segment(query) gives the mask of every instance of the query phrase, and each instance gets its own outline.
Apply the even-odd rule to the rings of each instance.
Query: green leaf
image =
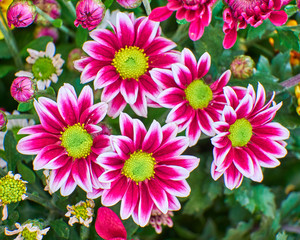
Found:
[[[77,47],[81,48],[84,42],[86,42],[88,37],[88,33],[89,33],[87,29],[83,28],[80,26],[77,28],[75,40],[76,44]]]
[[[70,229],[69,230],[69,225],[65,223],[62,219],[58,219],[50,222],[50,227],[55,231],[58,236],[65,239],[69,239]]]
[[[289,50],[293,50],[298,51],[300,50],[299,39],[299,38],[295,33],[295,32],[290,29],[277,27],[278,39],[278,41],[275,40],[274,45],[275,49],[279,49],[282,52]]]
[[[276,235],[276,240],[287,240],[288,236],[285,232],[281,232]]]
[[[54,27],[59,28],[63,25],[63,23],[62,19],[58,18],[56,19],[52,22],[52,23]]]
[[[280,210],[281,216],[282,219],[286,218],[290,218],[292,215],[300,213],[300,193],[298,192],[291,192],[286,199],[282,202]]]
[[[16,148],[17,142],[11,130],[9,130],[5,135],[4,142],[4,146],[6,157],[6,159],[8,163],[8,170],[14,172],[16,167],[17,162],[22,159],[22,155],[21,154],[17,152]]]
[[[247,223],[243,222],[240,222],[237,226],[236,228],[232,228],[228,230],[224,239],[222,240],[239,240],[237,239],[249,240],[249,233],[253,225],[253,223],[251,222]]]
[[[18,111],[21,112],[26,112],[33,108],[33,101],[28,101],[30,102],[25,102],[19,103],[18,107],[17,108]]]
[[[8,59],[12,57],[10,52],[5,41],[4,40],[0,40],[0,59]]]
[[[0,78],[4,77],[5,76],[11,71],[15,69],[14,66],[8,65],[1,65],[0,68]]]
[[[17,164],[17,169],[18,171],[21,175],[23,180],[27,181],[27,182],[32,184],[35,183],[36,178],[35,174],[31,169],[21,162],[19,161]]]
[[[185,24],[189,22],[185,19],[180,20],[176,19],[176,22],[179,24]]]
[[[264,21],[260,26],[253,28],[255,27],[249,27],[247,36],[247,40],[260,39],[261,39],[265,32],[267,28],[267,22]]]
[[[286,5],[284,9],[287,14],[289,17],[293,15],[299,11],[298,7],[296,6],[298,5]]]
[[[29,48],[40,51],[45,51],[46,46],[48,42],[52,42],[54,40],[51,37],[47,36],[42,36],[44,37],[40,37],[32,41],[28,44],[20,51],[20,55],[23,57],[24,57],[28,56],[27,49]]]
[[[114,1],[115,0],[105,0],[104,4],[107,10],[110,6],[111,6]]]
[[[282,81],[292,77],[292,73],[291,66],[289,61],[290,57],[290,53],[288,52],[284,52],[286,53],[280,53],[275,56],[272,60],[271,65],[272,73],[274,76],[278,78]]]
[[[127,238],[131,239],[131,238],[135,232],[138,230],[139,226],[131,219],[133,218],[129,218],[129,219],[122,221],[127,232]]]
[[[258,185],[253,187],[253,191],[256,205],[256,208],[261,211],[264,215],[270,217],[274,219],[275,217],[276,206],[275,201],[275,197],[274,195],[269,188],[263,185]]]
[[[262,55],[259,58],[257,65],[257,70],[261,72],[269,73],[270,75],[271,71],[271,67],[268,59]]]

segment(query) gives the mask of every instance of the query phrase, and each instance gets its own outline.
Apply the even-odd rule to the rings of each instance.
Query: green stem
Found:
[[[280,83],[280,85],[286,89],[287,89],[296,85],[300,82],[300,74],[298,74]]]
[[[186,32],[187,34],[189,24],[180,24],[176,31],[172,37],[172,40],[177,43],[179,42],[184,38],[186,38]]]
[[[1,18],[0,23],[0,30],[3,34],[4,35],[4,39],[11,54],[18,69],[22,69],[23,67],[23,63],[18,50],[15,39],[11,33],[6,23],[6,21],[3,15],[2,11],[0,11]]]
[[[22,114],[18,115],[13,114],[9,115],[6,115],[7,119],[33,119],[36,117],[32,114]]]
[[[70,0],[64,0],[62,1],[66,7],[72,15],[73,18],[76,19],[76,11],[74,6]]]
[[[33,194],[26,192],[27,197],[26,199],[34,202],[41,205],[46,208],[50,210],[53,210],[53,208],[57,208],[56,207],[52,205],[49,201],[39,196],[37,196]]]
[[[41,8],[36,7],[37,13],[39,14],[52,24],[54,24],[52,23],[56,20],[54,19],[40,9]],[[60,30],[65,33],[69,35],[74,38],[75,37],[75,33],[63,25],[59,27]]]
[[[149,0],[143,0],[143,4],[145,8],[147,16],[148,14],[149,16],[151,12],[151,8],[150,5]]]

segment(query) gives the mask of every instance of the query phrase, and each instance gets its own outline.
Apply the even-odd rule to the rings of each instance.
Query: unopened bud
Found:
[[[74,61],[80,59],[83,55],[84,57],[84,53],[83,50],[79,48],[76,48],[72,50],[69,53],[67,63],[67,68],[72,71],[77,71],[74,67],[74,63],[73,63]]]
[[[13,81],[10,89],[12,97],[17,101],[20,102],[27,102],[33,98],[34,94],[34,86],[31,78],[22,76],[24,77],[18,77]]]
[[[36,27],[36,28],[34,32],[34,37],[37,38],[45,36],[49,36],[52,37],[54,44],[57,40],[59,35],[57,34],[59,34],[57,29],[53,27],[49,27],[40,26]]]
[[[10,28],[12,24],[16,27],[26,27],[33,23],[34,20],[36,16],[36,8],[34,4],[30,1],[22,0],[19,0],[12,2],[7,11],[7,15],[8,25]]]
[[[117,0],[118,3],[123,7],[127,9],[133,9],[139,7],[141,4],[142,0]]]
[[[255,63],[254,62],[250,56],[242,55],[238,56],[233,60],[233,61],[230,66],[230,70],[232,71],[233,75],[235,78],[244,79],[251,77],[253,75],[253,71],[255,67]]]

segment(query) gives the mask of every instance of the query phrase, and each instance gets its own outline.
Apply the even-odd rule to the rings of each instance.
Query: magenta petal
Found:
[[[168,193],[167,192],[168,203],[168,207],[169,211],[176,211],[180,210],[181,206],[179,200],[178,201],[177,197],[174,196]]]
[[[101,96],[101,101],[105,102],[109,102],[113,100],[120,92],[120,85],[122,81],[120,78],[118,80],[108,86],[104,88],[103,88]],[[122,98],[124,99],[123,96]]]
[[[188,138],[184,137],[177,137],[174,139],[172,139],[160,147],[153,153],[153,157],[158,160],[163,158],[167,159],[167,158],[176,156],[180,155],[185,151],[188,146],[189,142]]]
[[[162,179],[166,179],[178,181],[176,180],[183,180],[189,177],[189,171],[179,166],[157,165],[155,169],[155,171],[156,175]],[[162,163],[165,164],[165,162]]]
[[[159,23],[157,23],[153,21],[149,21],[149,19],[148,18],[144,18],[138,27],[137,32],[136,40],[135,41],[135,45],[143,49],[149,45],[155,38],[156,37],[159,26]]]
[[[272,11],[269,17],[269,20],[276,26],[280,26],[286,23],[286,22],[288,18],[288,17],[287,13],[283,10],[279,11]]]
[[[253,162],[254,170],[254,172],[252,176],[251,175],[251,180],[258,182],[261,182],[263,179],[263,175],[261,167],[259,164],[259,162],[255,159],[254,155],[253,157],[251,157]]]
[[[157,36],[149,45],[145,47],[145,52],[147,56],[155,56],[155,55],[164,53],[176,47],[176,43],[175,43],[169,39],[159,36]]]
[[[91,107],[85,110],[80,117],[80,123],[84,124],[97,124],[102,120],[103,120],[106,115],[108,107],[107,103],[103,102],[101,102],[91,106]]]
[[[225,159],[231,148],[231,144],[229,140],[228,143],[225,147],[220,148],[214,147],[213,151],[214,161],[217,166],[218,166],[223,163]]]
[[[256,145],[260,147],[259,148],[267,154],[273,155],[273,156],[277,158],[281,158],[285,156],[287,153],[287,151],[284,146],[283,146],[279,143],[276,141],[270,139],[262,138],[256,136],[252,136],[251,141],[252,142]]]
[[[98,72],[104,66],[103,62],[95,60],[94,60],[88,64],[83,70],[81,76],[81,83],[87,83],[95,79]]]
[[[200,159],[196,157],[187,155],[180,155],[182,156],[178,156],[166,159],[162,159],[159,163],[160,164],[176,166],[178,166],[185,169],[190,172],[192,171],[199,165]]]
[[[86,109],[93,105],[93,91],[91,87],[89,86],[85,86],[82,90],[78,98],[78,104],[79,114],[81,115],[85,109]]]
[[[149,183],[145,184],[147,185],[149,193],[151,197],[157,208],[165,214],[167,213],[168,209],[168,201],[166,192],[162,189],[160,185],[154,179],[147,182]]]
[[[173,11],[170,10],[166,7],[159,7],[154,9],[153,9],[150,15],[149,14],[149,19],[155,21],[160,22],[164,21],[170,17],[172,15]]]
[[[191,189],[186,180],[177,181],[169,180],[165,180],[167,179],[162,180],[158,177],[157,176],[156,181],[158,181],[161,187],[170,194],[175,196],[182,197],[187,197],[190,193]]]
[[[180,56],[178,52],[174,51],[170,51],[168,52],[154,55],[149,57],[149,61],[148,61],[150,70],[152,68],[167,68],[171,67],[172,64],[177,63],[179,62],[180,58]]]
[[[233,88],[232,88],[228,86],[227,86],[223,88],[225,98],[226,98],[227,105],[228,105],[235,109],[238,105],[239,103],[239,99],[236,93]]]
[[[225,34],[225,36],[223,42],[223,47],[226,49],[228,49],[232,47],[235,43],[237,38],[237,31],[234,27],[234,29],[229,29]]]
[[[246,117],[252,110],[253,106],[253,102],[252,98],[248,93],[240,102],[239,104],[235,110],[238,120],[239,119]]]
[[[143,89],[144,93],[147,97],[152,99],[154,101],[158,100],[157,99],[157,97],[160,92],[160,86],[147,74],[145,74],[139,78],[139,87]]]
[[[231,166],[225,171],[224,176],[225,183],[226,187],[232,190],[233,189],[239,187],[239,186],[241,183],[243,177],[241,173],[238,171],[234,165],[235,164],[231,164]]]
[[[181,60],[185,66],[187,66],[190,71],[192,75],[192,79],[197,79],[198,75],[197,66],[197,62],[195,57],[193,53],[188,48],[184,48],[181,54]]]
[[[139,190],[138,186],[135,182],[131,181],[128,185],[128,186],[127,190],[123,197],[121,204],[120,214],[122,219],[127,219],[132,213],[137,205],[139,197]]]
[[[97,233],[101,238],[109,240],[112,239],[126,239],[127,237],[127,233],[125,228],[122,222],[116,214],[110,209],[106,207],[100,207],[98,210],[95,224],[95,228]]]
[[[72,175],[75,181],[83,190],[87,192],[91,192],[92,190],[92,183],[90,177],[90,172],[88,164],[86,159],[82,158],[75,160],[72,167]]]
[[[210,68],[211,62],[211,58],[209,54],[210,53],[205,52],[200,58],[197,65],[198,73],[198,78],[201,78],[207,74]]]
[[[211,137],[211,142],[215,147],[221,149],[219,148],[224,148],[228,143],[229,139],[228,138],[229,132],[224,132],[220,133],[216,136],[212,138]]]
[[[67,196],[71,194],[75,189],[77,185],[72,176],[72,174],[70,174],[68,178],[63,184],[60,189],[60,192],[62,196]]]
[[[249,178],[250,177],[253,175],[254,171],[253,161],[252,160],[248,153],[242,148],[234,148],[234,152],[233,157],[234,157],[233,162],[236,168],[245,176]]]
[[[74,68],[78,70],[79,71],[83,71],[86,66],[92,61],[93,61],[93,58],[89,57],[82,57],[82,58],[77,60],[73,62],[74,64]]]
[[[138,119],[134,119],[133,122],[133,136],[134,148],[137,149],[141,149],[142,147],[143,142],[147,133],[147,131],[143,123]]]
[[[199,18],[197,18],[197,19],[193,21],[190,23],[189,32],[189,36],[191,40],[195,41],[199,40],[202,36],[203,35],[205,26],[203,24],[201,19]]]
[[[56,192],[67,180],[71,174],[72,165],[72,161],[70,157],[69,163],[65,164],[62,168],[52,170],[49,179],[49,187],[52,192]]]
[[[190,122],[192,118],[193,118],[195,114],[195,110],[189,105],[187,101],[182,101],[182,102],[173,108],[168,115],[166,121],[168,123],[175,122],[173,123],[179,124],[187,122]]]
[[[97,159],[97,163],[103,167],[104,169],[109,170],[117,170],[122,168],[124,164],[124,162],[123,160],[119,158],[119,155],[113,152],[106,152],[101,154],[100,154]]]
[[[28,126],[20,129],[17,134],[29,134],[44,133],[45,131],[45,130],[41,124],[37,124],[39,125]]]
[[[56,149],[50,148],[47,149],[47,152],[43,152],[45,153],[39,158],[39,161],[37,161],[37,157],[41,154],[38,154],[38,155],[34,161],[34,170],[38,170],[44,168],[45,169],[57,169],[62,167],[68,162],[70,157],[68,156],[63,148],[57,148],[57,146],[56,145]],[[52,154],[48,152],[52,150],[53,152],[53,153],[60,151],[57,156],[56,156],[49,161],[46,160],[48,156],[46,155],[50,155]],[[41,152],[47,148],[48,147],[53,146],[55,145],[49,145],[41,151]],[[42,160],[47,161],[46,164],[45,162],[43,163]],[[44,157],[46,159],[41,159]],[[39,167],[41,168],[37,169],[37,167]],[[37,165],[39,164],[41,165],[39,166]],[[44,165],[42,165],[41,164],[45,164]]]
[[[121,176],[119,179],[113,182],[110,189],[105,189],[102,196],[101,201],[102,205],[108,206],[112,206],[114,205],[121,200],[124,195],[126,191],[128,186],[127,179],[125,176]]]
[[[218,80],[211,84],[210,87],[213,91],[219,91],[219,90],[223,91],[223,89],[229,81],[231,76],[231,72],[232,71],[228,70],[226,71],[220,76]]]
[[[83,45],[82,49],[90,56],[95,59],[101,61],[110,61],[114,58],[115,50],[112,48],[106,46],[108,45],[101,44],[95,41],[86,41]]]
[[[38,101],[44,108],[42,109],[47,109],[45,110],[50,114],[55,117],[55,121],[57,121],[57,124],[61,126],[65,126],[66,124],[64,120],[60,114],[57,105],[57,103],[51,99],[44,97],[40,97],[38,100]],[[76,93],[73,90],[70,84],[65,84],[66,87],[71,87],[71,91],[76,97]]]
[[[179,63],[177,63],[172,65],[172,70],[174,78],[174,79],[176,83],[181,89],[185,89],[192,81],[192,75],[189,69],[185,66]]]
[[[155,151],[161,144],[163,136],[162,137],[162,132],[160,124],[155,120],[154,120],[149,129],[144,139],[142,146],[142,150],[146,152],[151,153]]]
[[[232,107],[226,105],[224,108],[222,115],[223,119],[225,119],[225,123],[226,122],[231,125],[236,121],[237,117],[236,113],[233,109]]]
[[[139,189],[140,187],[140,199],[138,209],[138,213],[139,225],[142,227],[146,226],[149,221],[151,214],[151,213],[153,206],[153,201],[150,195],[149,194],[148,189],[144,182],[140,182]]]
[[[99,134],[101,135],[96,136],[93,141],[93,144],[91,148],[92,152],[98,155],[104,152],[106,152],[110,150],[111,149],[110,142],[110,136],[103,134]]]
[[[121,168],[120,168],[117,168],[117,170],[107,171],[101,174],[101,176],[97,179],[102,183],[110,183],[118,179],[120,176],[121,169],[124,166],[124,164],[122,164]],[[99,165],[103,166],[102,164]]]
[[[135,36],[134,27],[132,20],[131,20],[127,14],[120,12],[117,14],[116,21],[116,33],[121,45],[120,47],[130,46],[133,44]]]
[[[133,139],[134,134],[133,129],[133,120],[129,115],[125,113],[121,113],[120,116],[119,121],[120,125],[120,129],[123,136],[126,136],[130,138],[131,139]]]
[[[100,188],[98,189],[93,188],[93,191],[92,192],[88,192],[87,194],[87,198],[90,199],[96,199],[100,197],[101,196],[102,196],[104,190]]]
[[[120,157],[125,160],[129,158],[129,154],[133,153],[135,149],[134,150],[133,143],[132,139],[129,138],[125,136],[114,136],[113,138],[112,136],[111,142],[113,147]]]
[[[288,130],[280,124],[275,122],[270,122],[272,123],[263,124],[265,125],[255,127],[253,130],[254,133],[258,136],[263,138],[267,138],[273,140],[283,140],[288,139],[290,134]]]
[[[165,90],[158,96],[158,100],[159,104],[166,108],[172,108],[184,101],[185,93],[182,89],[173,87],[172,87]]]
[[[118,41],[116,35],[109,30],[107,29],[95,29],[89,33],[91,38],[95,40],[97,42],[103,45],[105,45],[109,47],[114,49],[118,49],[119,48]]]
[[[126,102],[121,94],[119,94],[111,100],[112,101],[108,103],[108,111],[107,115],[113,118],[116,118],[124,109],[127,103]]]
[[[134,104],[136,102],[139,90],[139,84],[136,80],[132,79],[126,79],[121,82],[120,91],[120,92],[124,98],[125,101],[130,104]]]
[[[106,66],[105,66],[98,71],[96,77],[95,76],[94,87],[96,89],[101,89],[108,86],[112,84],[120,78],[119,74],[116,72],[116,68],[114,66],[110,65]]]
[[[149,71],[149,72],[152,78],[156,83],[156,84],[160,86],[164,89],[166,89],[172,87],[178,87],[174,80],[173,74],[171,70],[167,69],[161,69],[155,68]]]
[[[213,127],[213,120],[210,116],[205,110],[199,109],[198,112],[198,119],[201,130],[204,133],[208,136],[213,136],[215,133]]]
[[[146,118],[147,116],[147,102],[146,97],[143,90],[141,88],[140,91],[138,93],[137,98],[135,103],[130,105],[133,111],[138,115]]]
[[[223,174],[223,172],[216,171],[217,167],[215,164],[215,161],[213,161],[211,167],[211,175],[212,177],[215,181],[219,179]]]
[[[190,143],[189,144],[190,147],[195,145],[198,141],[200,137],[201,133],[201,130],[199,125],[199,121],[197,115],[195,115],[190,122],[186,130],[186,135],[189,139]]]

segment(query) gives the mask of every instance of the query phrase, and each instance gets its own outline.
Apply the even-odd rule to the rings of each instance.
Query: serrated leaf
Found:
[[[23,180],[27,181],[29,183],[33,184],[35,182],[36,178],[35,174],[31,169],[21,162],[18,162],[17,165],[17,169],[18,171],[21,175]]]
[[[1,65],[0,68],[0,78],[4,77],[5,76],[11,71],[15,69],[14,66],[8,65]]]
[[[276,206],[275,201],[275,197],[274,195],[269,188],[263,185],[258,185],[253,187],[254,196],[256,205],[256,208],[261,211],[264,215],[270,217],[274,219],[275,217]]]
[[[274,44],[275,49],[278,49],[283,52],[288,50],[292,50],[299,51],[300,49],[299,41],[299,37],[295,34],[295,32],[290,29],[284,28],[285,29],[277,27],[278,40],[280,41],[275,41],[275,46]]]
[[[280,210],[281,216],[283,218],[289,217],[296,213],[300,214],[300,193],[298,192],[291,192],[286,199],[282,202]]]
[[[52,22],[52,23],[54,27],[59,28],[63,25],[63,23],[62,19],[58,18],[56,19]]]
[[[278,54],[272,59],[271,64],[272,74],[277,77],[282,81],[292,77],[292,71],[291,66],[289,61],[290,57],[290,53],[288,52],[284,52],[286,53],[280,53]]]
[[[61,219],[58,219],[50,222],[50,227],[55,231],[58,236],[65,239],[69,239],[70,229],[69,230],[69,225],[66,223]]]
[[[264,21],[260,26],[253,28],[255,27],[249,27],[247,36],[247,40],[260,39],[261,39],[265,32],[267,28],[267,22]]]
[[[83,43],[87,41],[89,31],[87,29],[83,28],[80,26],[77,28],[75,40],[76,44],[77,47],[81,48],[83,44]]]
[[[28,101],[30,102],[25,102],[19,103],[18,107],[17,108],[18,111],[21,112],[26,112],[32,109],[33,107],[33,101]]]
[[[261,72],[270,73],[271,73],[271,67],[270,63],[268,59],[262,55],[259,58],[257,65],[257,70]]]
[[[276,240],[287,240],[288,236],[285,232],[281,232],[276,235]]]
[[[32,41],[23,48],[20,52],[20,54],[22,57],[26,57],[28,55],[27,50],[29,48],[40,51],[45,51],[45,50],[47,43],[53,41],[53,40],[51,37],[47,36],[42,36],[44,37],[40,37]]]

